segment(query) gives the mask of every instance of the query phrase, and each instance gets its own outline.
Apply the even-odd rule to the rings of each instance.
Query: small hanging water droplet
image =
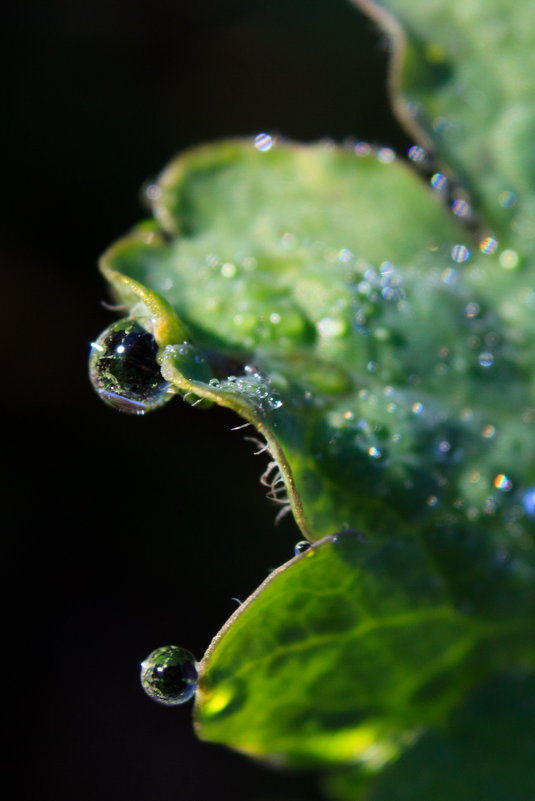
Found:
[[[163,379],[157,359],[158,346],[153,336],[134,319],[126,318],[116,322],[106,329],[91,346],[89,365],[90,379],[95,389],[103,401],[119,410],[134,414],[142,414],[163,404],[172,397],[169,383]]]
[[[168,705],[177,705],[188,701],[196,691],[198,676],[195,657],[186,649],[174,645],[157,648],[141,664],[141,684],[146,693],[153,699],[160,703]]]
[[[295,544],[294,548],[294,553],[296,556],[306,551],[311,547],[311,543],[305,540],[300,541]]]

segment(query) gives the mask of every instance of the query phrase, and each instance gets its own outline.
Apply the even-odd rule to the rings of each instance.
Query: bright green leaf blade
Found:
[[[446,590],[420,545],[402,540],[381,545],[364,541],[355,532],[345,532],[317,544],[276,571],[236,613],[217,636],[200,664],[200,681],[196,705],[197,730],[201,738],[223,743],[249,754],[293,764],[362,761],[375,770],[395,755],[427,724],[440,722],[450,707],[473,681],[490,669],[499,652],[488,646],[501,635],[507,639],[510,659],[516,635],[508,628],[461,615],[450,604]]]
[[[395,51],[392,79],[395,105],[410,129],[412,120],[422,127],[446,166],[447,173],[451,167],[472,195],[487,221],[497,232],[504,245],[533,250],[534,223],[535,158],[533,144],[535,136],[535,52],[533,46],[535,30],[532,20],[532,7],[527,0],[511,3],[506,0],[487,0],[483,4],[474,0],[385,0],[379,4],[368,0],[352,0],[355,4],[372,14],[393,38]],[[398,19],[400,29],[385,14],[386,8]]]
[[[263,432],[283,477],[273,472],[272,496],[285,503],[284,486],[304,535],[314,540],[346,525],[382,537],[394,530],[413,536],[435,530],[448,540],[471,528],[471,540],[490,542],[494,560],[497,548],[514,584],[531,586],[533,516],[530,504],[535,478],[531,431],[535,405],[533,397],[533,296],[522,274],[510,276],[495,257],[470,257],[466,233],[420,182],[390,151],[358,155],[348,147],[280,145],[261,153],[247,142],[225,142],[184,153],[162,176],[154,209],[163,226],[145,224],[113,247],[103,258],[103,270],[133,314],[153,330],[162,350],[161,363],[165,378],[181,391],[232,407]],[[517,592],[501,593],[507,611],[516,606]],[[480,597],[496,614],[493,595]],[[443,546],[437,542],[436,559],[443,559]]]
[[[535,772],[533,768],[533,757],[535,753],[535,738],[533,727],[535,716],[535,679],[531,676],[519,675],[500,676],[477,690],[442,730],[427,733],[394,764],[372,783],[366,781],[361,772],[335,775],[329,783],[329,796],[338,801],[416,801],[461,801],[531,801],[535,796]]]

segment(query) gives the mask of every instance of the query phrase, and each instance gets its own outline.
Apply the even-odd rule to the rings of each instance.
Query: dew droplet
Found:
[[[168,705],[178,705],[187,701],[195,694],[198,677],[195,658],[187,649],[172,645],[158,648],[152,652],[141,664],[141,684],[146,693],[153,699],[160,703]]]
[[[459,217],[464,218],[470,216],[472,210],[471,209],[470,204],[463,200],[459,199],[453,202],[451,207],[453,214]]]
[[[466,246],[461,244],[457,244],[452,247],[451,252],[451,259],[457,263],[463,263],[467,261],[470,257],[470,250]]]
[[[368,449],[368,454],[371,458],[376,459],[380,459],[382,456],[382,452],[376,447],[373,446]]]
[[[416,145],[412,145],[408,150],[408,155],[409,159],[416,163],[421,163],[425,161],[427,155],[425,150],[421,147]]]
[[[492,237],[485,237],[480,241],[479,245],[479,249],[482,254],[491,255],[495,253],[497,249],[498,245],[498,241]]]
[[[516,196],[514,192],[510,191],[503,191],[498,197],[498,201],[500,205],[504,208],[509,208],[515,205],[516,201]]]
[[[422,403],[420,402],[416,402],[412,404],[411,409],[412,413],[418,415],[420,415],[423,411],[424,407]]]
[[[499,259],[500,265],[505,269],[515,269],[518,265],[519,261],[519,257],[517,252],[510,249],[506,249],[500,254]]]
[[[484,427],[481,433],[482,433],[483,438],[488,439],[489,439],[493,438],[496,432],[496,430],[494,426],[489,424]]]
[[[341,263],[347,263],[353,258],[353,254],[351,250],[345,248],[338,251],[337,260]]]
[[[490,352],[486,351],[479,354],[479,362],[480,366],[487,368],[493,365],[494,361],[494,355]]]
[[[480,311],[480,307],[478,303],[474,302],[469,302],[465,308],[465,316],[469,318],[476,317]]]
[[[441,278],[444,284],[451,285],[456,281],[457,277],[457,271],[453,268],[447,268],[441,272]]]
[[[493,482],[494,486],[501,491],[506,492],[510,491],[514,485],[511,480],[506,474],[499,474],[495,476]]]
[[[236,267],[234,264],[227,262],[222,265],[220,269],[221,275],[225,278],[233,278],[236,273]]]
[[[356,143],[354,147],[354,151],[358,156],[365,157],[370,156],[372,152],[372,149],[369,143],[361,141]]]
[[[109,326],[91,346],[89,365],[90,379],[95,389],[103,401],[121,411],[133,414],[142,414],[163,404],[172,397],[169,383],[163,379],[157,359],[158,346],[153,336],[135,320],[131,318],[125,318]]]
[[[382,163],[392,163],[395,158],[395,152],[391,148],[383,147],[377,151],[377,159]]]
[[[340,337],[346,330],[346,325],[343,320],[332,318],[323,318],[317,322],[316,326],[321,336],[330,339]]]
[[[162,188],[157,184],[151,183],[146,186],[145,190],[145,194],[146,198],[150,201],[156,201],[161,197],[162,193]]]
[[[295,544],[294,548],[294,553],[296,556],[310,549],[311,545],[311,543],[305,540],[300,541]]]
[[[272,396],[268,398],[268,404],[271,410],[276,410],[282,407],[284,402],[280,399],[273,396]]]
[[[266,133],[260,133],[255,136],[254,141],[254,146],[258,151],[263,152],[267,152],[273,147],[274,143],[274,138],[270,135]]]
[[[430,182],[433,187],[439,191],[443,191],[446,189],[448,181],[445,175],[441,173],[436,173],[431,177]]]

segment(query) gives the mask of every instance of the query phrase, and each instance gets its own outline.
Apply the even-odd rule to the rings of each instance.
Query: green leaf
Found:
[[[306,538],[319,544],[275,572],[218,634],[201,664],[196,722],[201,736],[283,764],[362,762],[360,778],[394,760],[408,747],[407,758],[388,768],[376,799],[402,800],[399,788],[427,757],[432,763],[422,794],[435,798],[444,747],[454,749],[453,764],[461,765],[465,747],[480,798],[472,712],[449,715],[470,688],[494,671],[509,668],[534,669],[535,463],[533,456],[535,341],[533,236],[532,95],[524,74],[530,75],[524,4],[506,9],[503,0],[493,0],[484,13],[476,2],[389,2],[408,28],[405,54],[400,48],[403,36],[392,19],[367,0],[361,1],[390,30],[396,48],[395,79],[411,112],[420,109],[415,137],[426,127],[429,145],[452,166],[439,169],[465,189],[454,188],[453,198],[471,204],[475,216],[449,213],[440,175],[434,192],[386,147],[282,144],[265,135],[254,142],[230,141],[191,150],[173,162],[150,192],[155,220],[142,223],[103,256],[102,269],[130,317],[114,329],[123,339],[141,328],[155,337],[162,378],[152,362],[150,372],[156,407],[174,393],[202,406],[214,402],[233,408],[264,435],[272,461],[263,479],[282,511],[291,508]],[[119,406],[122,374],[138,394],[129,410],[145,411],[152,403],[131,353],[105,355],[114,337],[101,337],[91,371],[104,399]],[[516,764],[512,753],[494,766],[495,788]],[[348,533],[321,540],[327,533],[348,528],[362,530],[373,542]],[[462,797],[450,776],[449,797]],[[500,703],[487,719],[500,720]],[[423,733],[436,725],[443,734]],[[357,796],[354,776],[347,786]]]
[[[535,773],[533,769],[533,755],[535,751],[533,724],[535,713],[535,682],[532,676],[515,674],[499,676],[478,689],[452,717],[446,726],[427,733],[412,746],[395,764],[388,766],[382,775],[371,785],[361,772],[352,771],[333,776],[328,783],[329,795],[340,801],[394,801],[473,801],[478,798],[487,801],[531,801],[535,796]]]
[[[479,677],[511,656],[517,646],[518,631],[461,614],[452,605],[445,587],[424,550],[414,542],[400,540],[382,544],[364,541],[356,532],[345,532],[321,541],[273,573],[252,597],[241,606],[213,642],[199,666],[200,678],[195,715],[199,737],[215,742],[222,742],[253,756],[267,756],[277,762],[287,764],[362,762],[373,771],[398,754],[401,748],[414,740],[423,726],[442,721],[451,704]],[[506,655],[495,644],[501,638],[507,646]]]
[[[422,128],[430,149],[438,152],[448,174],[453,170],[457,178],[469,191],[476,204],[476,214],[483,211],[483,224],[495,229],[503,245],[533,252],[533,214],[535,210],[535,158],[533,146],[535,135],[535,96],[533,80],[535,57],[530,2],[523,0],[512,4],[505,0],[488,0],[483,4],[473,0],[453,0],[434,2],[427,0],[386,0],[378,4],[371,0],[351,0],[375,17],[392,37],[395,53],[392,63],[392,85],[395,108],[417,141],[422,139]]]
[[[511,281],[495,257],[468,258],[468,235],[410,171],[387,151],[317,146],[278,145],[262,153],[246,142],[224,142],[184,153],[162,176],[153,206],[159,224],[142,225],[103,256],[103,270],[133,315],[153,331],[160,346],[162,373],[178,391],[233,407],[264,434],[283,477],[271,493],[284,503],[287,495],[302,531],[311,541],[347,525],[381,537],[394,530],[413,536],[432,530],[470,527],[483,538],[528,563],[533,523],[522,503],[535,481],[529,432],[533,417],[533,387],[528,377],[535,357],[529,335],[533,327],[530,296],[525,296],[525,279]],[[527,318],[525,335],[516,325]]]

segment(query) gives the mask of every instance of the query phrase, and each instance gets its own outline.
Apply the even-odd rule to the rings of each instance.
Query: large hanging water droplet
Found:
[[[169,383],[163,379],[157,359],[158,347],[153,336],[134,319],[127,318],[118,321],[106,329],[92,345],[89,363],[90,376],[93,386],[103,401],[119,410],[134,414],[142,414],[165,403],[172,395],[169,391]]]
[[[146,693],[157,702],[168,705],[177,705],[188,701],[196,691],[198,676],[195,657],[187,650],[178,646],[171,645],[158,648],[151,653],[141,664],[141,684]]]

